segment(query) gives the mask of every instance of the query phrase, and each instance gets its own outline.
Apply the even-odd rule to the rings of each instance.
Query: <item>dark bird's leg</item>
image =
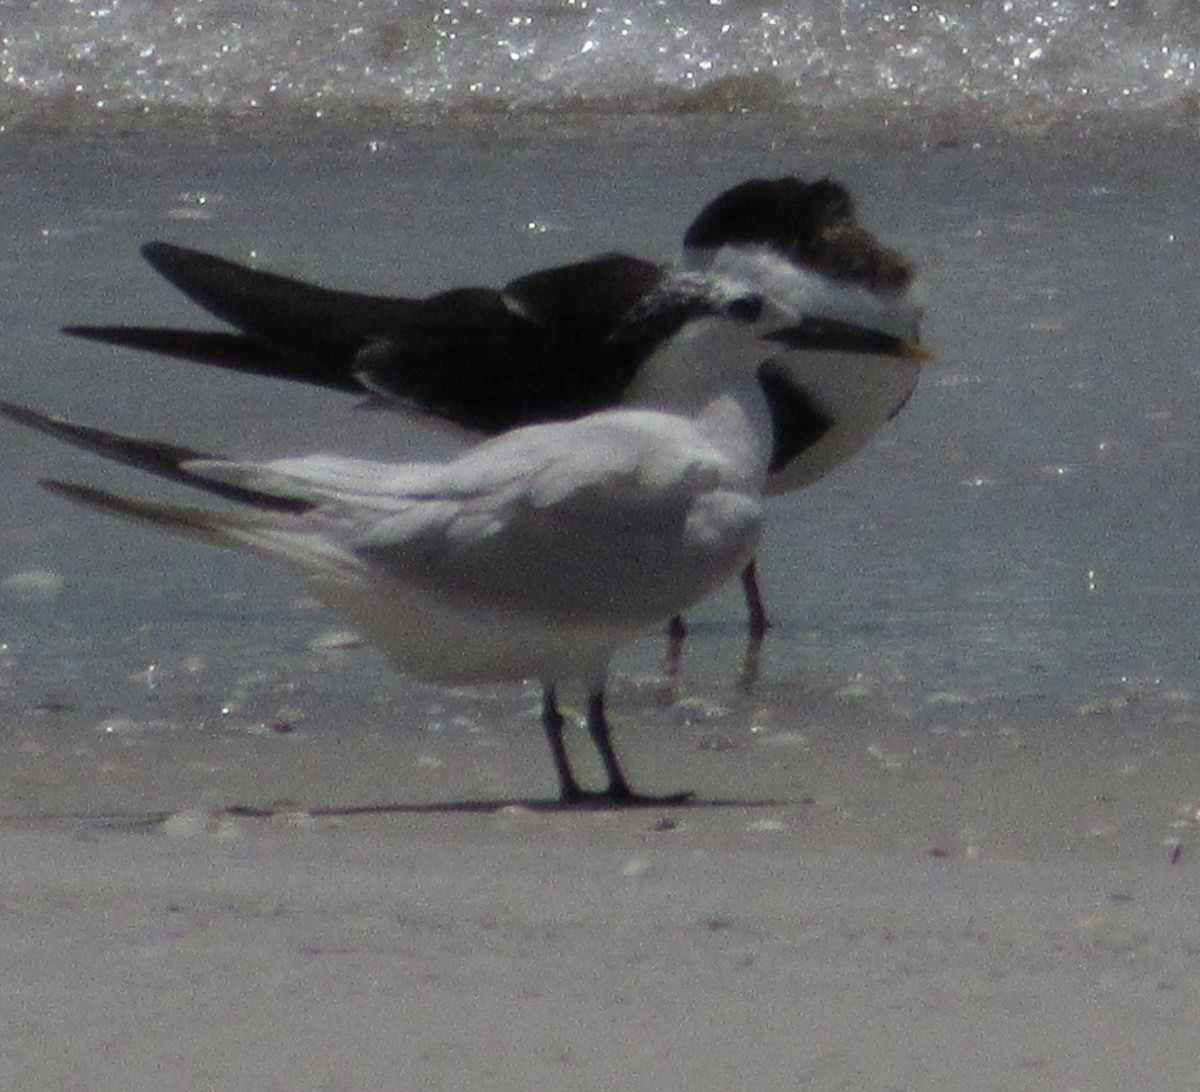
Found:
[[[750,638],[749,657],[756,657],[760,645],[771,624],[768,619],[758,583],[756,563],[753,559],[743,570],[741,579],[749,620],[749,632]],[[687,635],[687,627],[683,618],[677,615],[671,618],[667,625],[667,649],[663,670],[669,679],[677,678],[681,659],[684,641]]]
[[[742,572],[741,579],[749,617],[749,624],[751,639],[761,641],[770,626],[760,592],[755,561],[751,560]]]
[[[589,697],[587,725],[588,730],[604,765],[608,780],[607,789],[594,797],[598,802],[610,802],[619,806],[635,806],[658,805],[682,803],[692,796],[691,791],[665,796],[648,796],[634,793],[621,768],[610,739],[610,733],[605,711],[603,691],[597,691]]]
[[[679,804],[690,798],[693,794],[688,792],[664,796],[645,796],[634,792],[621,769],[610,739],[602,691],[598,691],[589,698],[587,728],[603,762],[608,780],[608,787],[602,792],[587,791],[580,786],[571,769],[563,738],[564,718],[557,706],[555,688],[549,685],[543,692],[542,725],[552,751],[559,782],[559,801],[566,806],[645,806]]]
[[[587,727],[605,768],[608,779],[607,796],[615,800],[627,800],[633,798],[634,794],[621,768],[611,741],[604,705],[604,696],[602,691],[598,691],[589,696]]]
[[[684,643],[687,633],[686,621],[678,615],[671,618],[667,625],[667,644],[663,667],[663,671],[667,679],[674,681],[678,677]]]
[[[564,723],[564,719],[557,706],[554,686],[549,686],[543,690],[542,726],[552,751],[558,777],[560,801],[565,804],[579,803],[590,796],[579,785],[572,772],[562,736]]]

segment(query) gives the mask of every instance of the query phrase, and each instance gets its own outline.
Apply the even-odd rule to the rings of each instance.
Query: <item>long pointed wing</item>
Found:
[[[16,422],[112,460],[143,470],[162,478],[195,487],[228,499],[280,512],[302,512],[313,508],[313,501],[292,496],[281,496],[229,482],[209,479],[188,468],[188,464],[201,463],[218,458],[209,453],[160,441],[136,438],[76,424],[11,403],[0,402],[0,414]]]
[[[197,538],[287,560],[315,579],[342,572],[379,579],[381,595],[390,583],[422,590],[451,604],[595,621],[602,626],[650,625],[702,596],[739,568],[757,543],[762,505],[736,481],[727,488],[724,458],[685,419],[642,411],[620,411],[579,421],[508,433],[444,466],[360,463],[320,456],[262,464],[230,463],[182,446],[127,437],[61,421],[22,407],[0,403],[0,414],[59,439],[162,477],[253,506],[254,512],[221,512],[126,498],[85,486],[46,482],[47,487],[78,501]]]
[[[439,417],[469,429],[493,434],[525,423],[570,417],[615,404],[637,368],[637,356],[605,354],[602,347],[620,317],[663,277],[662,267],[631,257],[614,254],[531,274],[501,289],[461,288],[423,299],[377,297],[327,289],[170,244],[150,242],[142,250],[153,267],[194,301],[241,331],[237,334],[132,326],[70,326],[65,331],[71,335],[233,369],[353,392],[373,391],[411,410]]]
[[[286,352],[241,334],[162,328],[127,326],[67,326],[61,332],[96,342],[157,353],[166,356],[252,374],[312,384],[350,393],[361,393],[361,386],[354,378],[351,360],[313,358],[294,352]]]
[[[361,391],[353,376],[354,357],[372,339],[405,329],[423,302],[419,300],[379,297],[327,289],[287,277],[260,271],[205,253],[155,241],[144,246],[141,253],[158,272],[200,306],[239,329],[241,334],[218,333],[136,326],[69,326],[63,331],[71,335],[243,371],[316,384],[352,392]]]

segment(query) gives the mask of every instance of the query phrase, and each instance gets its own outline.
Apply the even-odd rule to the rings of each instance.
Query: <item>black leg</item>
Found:
[[[756,562],[752,559],[742,572],[741,579],[749,617],[749,627],[752,640],[761,640],[770,627],[758,584]]]
[[[587,728],[604,765],[608,782],[606,795],[615,800],[630,799],[634,794],[621,768],[610,739],[610,734],[604,707],[604,696],[602,691],[598,691],[589,696]]]
[[[611,742],[609,728],[605,712],[603,691],[597,691],[589,697],[587,728],[604,765],[608,779],[608,788],[601,794],[596,794],[596,800],[610,802],[617,805],[638,806],[674,804],[682,803],[692,796],[691,791],[665,796],[645,796],[634,792],[622,770]]]
[[[559,782],[560,800],[565,804],[577,803],[587,798],[588,794],[581,789],[572,772],[562,737],[564,719],[557,707],[555,691],[552,686],[544,688],[543,695],[542,720],[543,729],[551,747]]]
[[[685,620],[680,616],[676,615],[669,620],[666,630],[667,636],[667,644],[664,665],[664,674],[670,679],[675,679],[678,675],[687,628]]]

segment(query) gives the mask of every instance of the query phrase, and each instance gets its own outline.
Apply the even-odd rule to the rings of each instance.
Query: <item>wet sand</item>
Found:
[[[1200,847],[1195,846],[1190,736],[1151,739],[1119,709],[1079,713],[1096,723],[1097,747],[1039,746],[1037,739],[1085,739],[1070,723],[1005,727],[950,701],[902,721],[867,696],[765,695],[739,710],[692,698],[663,710],[650,686],[616,698],[620,744],[639,786],[699,790],[693,806],[627,811],[557,811],[546,797],[553,780],[528,695],[487,702],[490,715],[440,731],[355,729],[251,724],[141,732],[119,721],[66,732],[51,713],[6,750],[0,940],[7,985],[0,1011],[8,1036],[0,1071],[4,1087],[84,1089],[227,1088],[656,1088],[1085,1089],[1190,1088],[1200,932],[1192,907]]]

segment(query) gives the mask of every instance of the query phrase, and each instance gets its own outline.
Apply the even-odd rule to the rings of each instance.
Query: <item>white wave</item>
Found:
[[[288,3],[204,2],[145,4],[116,0],[32,0],[6,8],[0,35],[0,122],[78,124],[109,118],[172,116],[180,111],[243,116],[282,114],[419,116],[444,112],[680,112],[764,109],[927,111],[967,108],[1009,118],[1189,107],[1200,90],[1200,18],[1193,0],[1167,0],[1151,6],[1107,0],[1009,0],[1005,3],[801,0],[787,4],[713,0],[702,6],[665,4],[652,0],[549,0],[362,3],[352,0],[292,0]]]

